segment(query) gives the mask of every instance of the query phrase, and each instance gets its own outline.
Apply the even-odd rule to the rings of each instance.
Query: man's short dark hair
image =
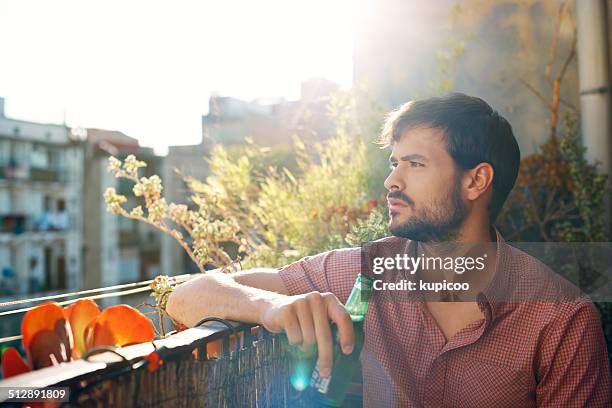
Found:
[[[490,164],[494,168],[493,192],[489,210],[489,219],[494,222],[515,183],[520,163],[520,150],[509,122],[482,99],[459,93],[452,93],[444,96],[408,102],[389,114],[382,130],[379,143],[387,147],[398,141],[407,130],[421,126],[425,126],[443,130],[449,154],[454,160],[459,169],[468,170],[483,162]]]

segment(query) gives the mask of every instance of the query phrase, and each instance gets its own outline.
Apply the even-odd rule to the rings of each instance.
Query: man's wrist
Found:
[[[255,324],[256,323],[260,325],[268,331],[275,333],[282,331],[270,326],[267,321],[266,315],[271,312],[271,310],[277,306],[279,299],[287,297],[286,295],[278,294],[274,293],[270,293],[270,295],[264,294],[255,298],[253,304],[254,304],[257,316]]]

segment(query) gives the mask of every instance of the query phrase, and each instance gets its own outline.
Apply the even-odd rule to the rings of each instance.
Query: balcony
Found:
[[[25,166],[18,164],[11,160],[11,163],[0,166],[0,179],[11,180],[26,180],[28,177],[28,170]]]
[[[13,163],[0,166],[0,179],[21,181],[48,182],[56,182],[65,183],[67,180],[67,172],[63,169],[41,168],[33,166],[29,168],[26,166]]]
[[[4,214],[0,216],[0,233],[6,233],[18,235],[28,231],[30,229],[28,223],[28,217],[22,214]]]
[[[31,167],[30,170],[30,177],[29,177],[31,181],[46,182],[66,182],[66,173],[64,170],[45,168],[41,168]]]
[[[48,211],[41,214],[35,218],[34,223],[33,229],[36,231],[63,231],[68,230],[70,226],[69,217],[68,213],[65,211]]]
[[[0,233],[19,235],[26,232],[61,232],[70,229],[69,214],[65,211],[59,211],[57,212],[45,212],[37,216],[30,216],[23,214],[0,214]]]

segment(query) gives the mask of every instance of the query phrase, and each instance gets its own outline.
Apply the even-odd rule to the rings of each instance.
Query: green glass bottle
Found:
[[[360,354],[364,343],[364,321],[368,308],[372,287],[372,280],[359,274],[347,301],[345,307],[353,322],[355,341],[353,352],[349,355],[344,354],[341,349],[338,335],[335,325],[333,330],[334,336],[333,363],[331,375],[325,378],[320,376],[318,361],[314,368],[310,380],[310,385],[307,391],[308,398],[312,405],[340,407],[345,399],[356,368],[358,367]]]

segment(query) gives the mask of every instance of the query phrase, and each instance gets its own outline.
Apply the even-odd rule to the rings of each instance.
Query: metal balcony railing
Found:
[[[0,382],[0,406],[8,406],[8,390],[17,387],[68,387],[69,399],[56,406],[66,407],[190,407],[194,406],[231,407],[293,407],[308,406],[302,393],[291,386],[292,360],[288,355],[289,347],[283,335],[274,335],[253,324],[211,321],[190,329],[173,333],[155,341],[92,353],[87,357],[8,378]],[[84,298],[98,300],[147,292],[152,280],[63,294],[54,294],[0,303],[0,318],[16,316],[33,308],[35,304],[53,300],[63,306]],[[152,371],[153,363],[146,357],[155,351],[164,363]],[[0,338],[0,345],[20,341],[21,335]],[[358,387],[351,402],[344,406],[359,406],[361,395]],[[189,279],[192,275],[182,275],[174,277],[180,282]]]
[[[70,220],[70,216],[67,211],[58,211],[54,212],[49,211],[34,215],[30,215],[19,213],[0,214],[0,233],[8,233],[18,235],[27,232],[58,232],[70,230],[71,225]]]
[[[0,165],[0,179],[9,180],[20,181],[49,182],[53,182],[66,183],[68,180],[68,173],[66,169],[50,168],[29,167],[25,165],[14,165],[8,164],[6,165]]]
[[[285,345],[279,336],[274,336],[253,325],[231,322],[232,330],[221,323],[211,322],[199,327],[186,330],[153,342],[124,347],[94,355],[90,357],[16,376],[0,382],[0,403],[8,398],[8,390],[15,387],[69,387],[69,401],[63,403],[63,407],[180,407],[203,406],[226,407],[282,407],[303,405],[300,393],[290,385],[290,361],[286,356]],[[145,357],[155,350],[165,362],[155,371],[150,371],[146,368],[150,363]],[[222,342],[222,354],[217,358],[206,358],[206,346],[214,342]],[[230,350],[230,338],[235,339],[234,347]],[[194,350],[197,358],[193,357]]]

